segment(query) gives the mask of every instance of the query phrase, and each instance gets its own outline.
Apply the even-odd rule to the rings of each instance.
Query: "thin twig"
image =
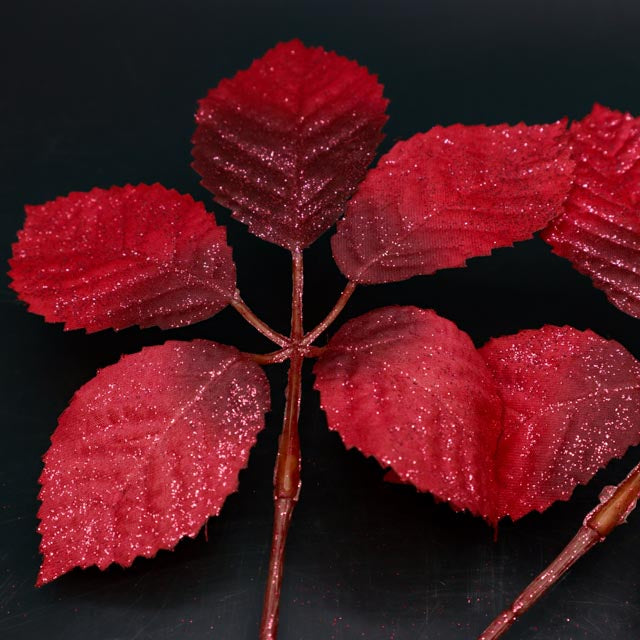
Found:
[[[275,640],[277,633],[280,595],[281,590],[286,540],[294,508],[298,500],[301,486],[300,473],[301,464],[298,425],[300,407],[302,366],[304,358],[304,350],[300,348],[303,332],[302,300],[303,288],[303,275],[302,252],[296,249],[292,254],[292,270],[293,282],[291,332],[292,351],[287,385],[285,413],[274,473],[274,520],[269,568],[260,629],[260,640]]]
[[[264,354],[252,353],[246,353],[252,360],[261,365],[265,365],[281,363],[288,359],[292,355],[293,347],[288,347]]]
[[[294,351],[294,347],[287,347],[264,354],[254,353],[246,353],[252,360],[261,365],[277,364],[285,361],[290,358]],[[326,350],[327,347],[308,346],[301,349],[301,354],[306,358],[319,358]]]
[[[266,323],[259,319],[251,309],[245,304],[240,295],[239,291],[236,290],[234,297],[230,301],[231,306],[257,330],[276,344],[282,347],[287,347],[291,344],[289,338],[270,328]]]
[[[604,541],[611,531],[619,525],[625,522],[628,515],[635,507],[640,491],[640,463],[630,473],[623,482],[616,487],[608,487],[601,495],[601,504],[588,514],[582,526],[574,537],[553,562],[531,582],[510,607],[497,617],[477,640],[495,640],[501,637],[516,621],[524,613],[544,595],[571,567],[579,559],[598,543]]]
[[[304,345],[309,345],[315,341],[333,322],[343,309],[356,288],[356,284],[352,282],[348,282],[344,290],[333,308],[328,314],[323,321],[318,324],[314,329],[304,336],[302,343]]]

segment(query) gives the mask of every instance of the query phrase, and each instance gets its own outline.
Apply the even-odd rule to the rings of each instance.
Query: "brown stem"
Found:
[[[294,347],[288,347],[264,354],[254,353],[246,353],[252,360],[261,365],[277,364],[289,359],[294,351]],[[315,358],[320,357],[326,349],[326,347],[307,346],[301,349],[303,357]]]
[[[608,487],[601,493],[601,503],[587,515],[582,526],[574,537],[553,562],[531,582],[510,607],[497,617],[477,640],[495,640],[503,635],[517,619],[539,600],[571,567],[579,559],[598,543],[604,541],[611,531],[619,525],[625,522],[628,515],[635,507],[640,491],[640,463],[630,473],[623,482],[616,487]]]
[[[272,329],[255,315],[253,311],[246,305],[242,299],[237,289],[234,296],[230,302],[231,306],[257,330],[276,344],[282,347],[287,347],[291,344],[289,338]]]
[[[293,349],[289,346],[288,348],[284,348],[264,354],[252,353],[248,353],[246,354],[255,362],[261,365],[275,364],[284,362],[286,360],[291,356]]]
[[[298,429],[298,421],[300,409],[302,364],[304,359],[304,350],[301,346],[303,331],[302,301],[303,283],[302,250],[294,250],[292,254],[293,262],[293,286],[292,301],[291,342],[293,346],[288,377],[285,412],[274,473],[274,520],[269,568],[260,629],[260,640],[275,640],[277,633],[280,595],[282,580],[286,539],[294,508],[299,496],[301,484],[300,473],[301,462]]]
[[[356,284],[352,282],[348,282],[344,290],[335,305],[322,322],[321,322],[303,338],[303,345],[309,345],[319,337],[333,322],[343,309],[344,307],[355,290]]]

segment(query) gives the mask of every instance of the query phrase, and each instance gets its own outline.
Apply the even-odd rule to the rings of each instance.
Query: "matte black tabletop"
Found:
[[[428,0],[287,2],[272,1],[12,0],[0,8],[0,260],[5,266],[27,203],[37,204],[74,190],[157,181],[203,200],[229,228],[243,298],[277,329],[286,332],[289,314],[289,258],[285,251],[254,238],[213,203],[189,165],[196,99],[279,41],[297,37],[354,58],[379,75],[391,104],[383,152],[395,142],[437,124],[541,122],[586,115],[595,101],[640,115],[640,3],[615,0],[604,2],[534,0],[433,2]],[[36,511],[41,460],[58,417],[76,389],[121,355],[170,338],[208,338],[257,352],[270,346],[229,308],[210,320],[178,331],[66,332],[27,312],[0,276],[1,393],[0,416],[0,637],[6,640],[147,640],[201,639],[252,640],[257,636],[272,520],[271,479],[287,369],[270,367],[274,407],[235,493],[202,535],[150,560],[137,560],[131,569],[78,570],[39,590],[33,586],[39,565]],[[282,600],[280,640],[469,640],[479,632],[571,538],[605,484],[619,482],[640,457],[637,449],[612,464],[565,503],[501,526],[497,543],[486,524],[406,487],[382,482],[383,470],[373,461],[344,448],[338,436],[328,430],[306,367],[302,416],[303,490],[290,535]],[[434,309],[470,333],[475,342],[547,323],[587,328],[617,340],[640,358],[640,321],[622,313],[538,238],[472,261],[469,267],[398,283],[358,289],[340,322],[383,304],[411,304]],[[587,558],[506,636],[512,639],[623,640],[640,637],[640,515],[636,514]],[[330,256],[329,233],[306,253],[306,325],[320,321],[345,284]]]

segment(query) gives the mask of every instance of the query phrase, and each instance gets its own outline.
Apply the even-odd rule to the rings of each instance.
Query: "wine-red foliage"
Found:
[[[573,165],[566,141],[566,122],[560,122],[550,125],[524,126],[463,126],[437,127],[395,145],[368,175],[351,201],[332,241],[334,257],[342,272],[353,282],[376,283],[396,281],[450,267],[461,267],[468,258],[488,254],[493,249],[529,238],[558,214],[571,186]]]
[[[66,329],[84,328],[89,332],[110,328],[120,329],[133,325],[170,328],[206,319],[227,305],[235,289],[235,269],[224,228],[217,226],[214,217],[189,195],[180,195],[157,184],[94,189],[86,193],[74,193],[42,205],[26,207],[26,222],[13,249],[11,264],[12,286],[33,312],[43,315],[49,322],[64,322]]]
[[[196,118],[198,125],[193,140],[194,167],[217,201],[228,208],[259,237],[291,249],[308,245],[333,224],[343,212],[346,201],[362,179],[382,137],[381,130],[387,118],[385,111],[387,103],[377,78],[356,63],[319,47],[307,48],[298,40],[278,45],[232,79],[223,81],[200,102]]]
[[[576,269],[590,277],[595,285],[604,291],[612,303],[630,315],[640,318],[640,119],[596,104],[591,113],[582,120],[572,124],[570,131],[576,164],[574,184],[564,208],[564,213],[552,223],[543,235],[557,254],[570,260]]]
[[[569,327],[546,327],[492,340],[477,351],[467,335],[433,312],[412,307],[387,307],[348,322],[332,339],[315,367],[316,385],[331,428],[339,432],[347,447],[356,447],[393,470],[400,479],[451,503],[457,509],[467,509],[493,523],[506,516],[516,519],[535,509],[542,511],[555,501],[568,498],[577,484],[587,482],[599,468],[640,440],[640,364],[617,343]]]
[[[590,331],[579,331],[570,327],[545,326],[538,330],[527,330],[514,335],[492,339],[479,350],[493,374],[503,401],[503,432],[497,448],[495,465],[499,494],[496,516],[518,518],[533,510],[544,510],[557,500],[568,499],[577,484],[585,483],[612,458],[621,456],[627,448],[640,442],[640,363],[616,341],[604,339]]]
[[[188,342],[171,341],[122,358],[119,362],[98,372],[97,376],[80,388],[59,420],[40,480],[42,486],[39,530],[42,535],[41,551],[44,559],[37,583],[46,583],[75,567],[99,566],[102,570],[112,563],[129,566],[137,556],[154,556],[159,549],[172,549],[182,536],[196,536],[211,515],[217,515],[226,497],[237,489],[239,471],[245,466],[257,434],[264,425],[264,415],[270,406],[268,382],[260,367],[232,347],[203,340]]]
[[[401,479],[486,518],[492,512],[488,499],[493,493],[493,480],[488,471],[492,465],[495,447],[501,428],[501,400],[490,372],[468,336],[449,321],[429,311],[411,307],[387,307],[369,313],[347,323],[331,340],[326,351],[315,365],[316,384],[330,427],[339,432],[347,447],[357,447],[366,455],[375,456],[384,467],[391,467]]]

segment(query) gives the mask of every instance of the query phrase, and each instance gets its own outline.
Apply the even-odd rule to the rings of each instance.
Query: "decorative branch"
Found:
[[[173,328],[204,320],[229,305],[279,348],[271,353],[243,355],[233,347],[206,340],[169,341],[122,359],[82,386],[61,418],[41,475],[41,586],[76,567],[129,565],[134,555],[150,556],[195,533],[219,510],[245,463],[269,405],[269,383],[260,366],[290,360],[284,418],[275,467],[273,536],[260,639],[276,640],[286,538],[301,486],[298,426],[303,358],[321,356],[313,372],[330,427],[340,434],[348,448],[358,447],[419,489],[493,521],[510,514],[514,519],[564,498],[599,467],[640,441],[640,364],[620,345],[588,331],[549,326],[495,339],[476,350],[469,336],[432,311],[396,306],[375,310],[348,322],[325,347],[311,346],[343,309],[358,284],[383,284],[455,267],[543,230],[542,238],[595,282],[621,310],[640,318],[637,272],[638,231],[625,223],[636,214],[635,171],[639,160],[640,118],[599,106],[579,123],[436,127],[393,146],[369,171],[387,116],[383,87],[367,69],[332,52],[293,41],[279,44],[233,78],[223,81],[198,102],[192,164],[215,199],[260,238],[292,251],[292,317],[289,337],[273,330],[245,304],[236,288],[236,267],[224,232],[201,203],[158,184],[92,189],[26,208],[27,219],[12,250],[11,286],[31,310],[70,329]],[[611,487],[566,549],[480,637],[484,640],[500,637],[572,564],[625,519],[640,492],[640,466],[616,489]],[[305,336],[303,326],[303,250],[334,224],[337,210],[344,212],[331,243],[335,263],[349,282],[326,318]],[[151,447],[160,440],[170,462],[190,469],[182,496],[172,490],[172,472],[157,455],[132,467],[129,448],[132,437]],[[115,498],[138,507],[126,523],[103,513],[104,479],[109,477]],[[141,396],[158,406],[152,418],[139,410]],[[106,433],[112,458],[94,460]],[[517,457],[546,462],[529,475]],[[624,231],[624,243],[605,242],[613,228]],[[491,473],[508,479],[499,495]],[[578,461],[569,474],[560,473],[566,459]],[[99,480],[82,470],[97,465]],[[554,407],[554,425],[547,424],[549,407]],[[540,478],[552,479],[538,492]],[[94,446],[74,447],[79,439]],[[505,411],[515,401],[519,412]]]
[[[303,294],[303,271],[302,252],[295,249],[292,253],[293,262],[292,267],[293,290],[292,299],[291,339],[293,344],[286,395],[286,405],[282,432],[280,436],[274,475],[274,521],[270,561],[260,631],[260,640],[275,640],[277,633],[280,595],[282,580],[286,540],[293,512],[298,499],[301,486],[300,473],[301,462],[298,429],[301,393],[301,378],[304,350],[300,348],[303,332],[302,300]]]
[[[574,537],[552,563],[530,583],[515,601],[488,626],[478,640],[497,640],[529,609],[584,555],[598,543],[604,541],[614,528],[625,522],[628,515],[635,507],[640,491],[640,464],[635,467],[621,484],[616,487],[606,487],[601,496],[602,503],[587,515],[582,526]]]
[[[266,337],[276,344],[284,348],[290,346],[290,339],[274,330],[256,316],[254,312],[250,309],[242,299],[238,290],[236,290],[234,296],[230,302],[231,306],[250,324]]]
[[[305,345],[311,345],[334,321],[344,308],[356,288],[356,283],[352,282],[348,282],[340,297],[333,308],[328,314],[323,321],[318,324],[314,329],[304,336],[302,344]]]

